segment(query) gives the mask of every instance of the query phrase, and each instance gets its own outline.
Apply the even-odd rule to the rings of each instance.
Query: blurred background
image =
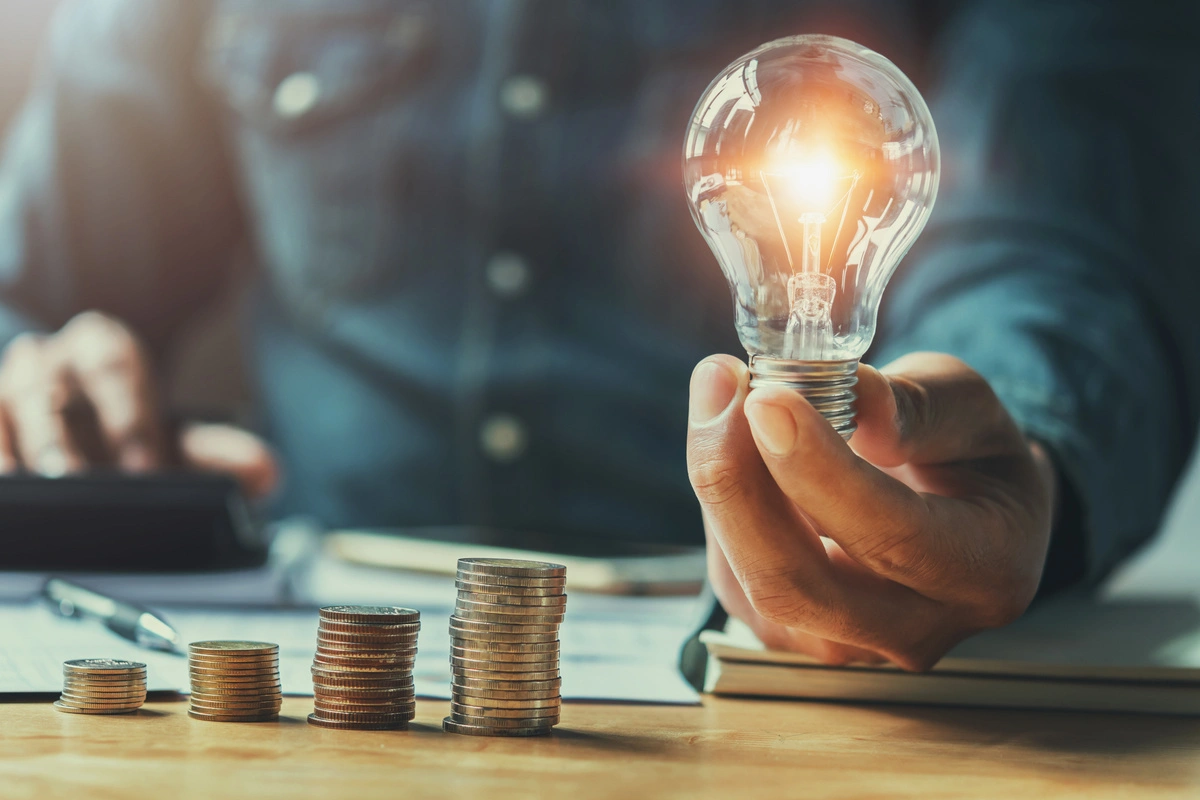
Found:
[[[206,416],[242,421],[248,415],[250,402],[237,342],[236,311],[242,285],[236,282],[229,286],[223,301],[210,309],[174,343],[174,350],[165,361],[168,367],[166,392],[172,407]],[[33,78],[41,48],[55,12],[64,0],[0,0],[0,142],[18,112]]]

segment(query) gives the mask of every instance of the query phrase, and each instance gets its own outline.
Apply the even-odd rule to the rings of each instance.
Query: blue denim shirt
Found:
[[[246,339],[264,427],[284,458],[287,485],[278,510],[313,514],[331,525],[475,525],[576,536],[700,542],[699,514],[683,469],[687,379],[696,360],[713,351],[738,352],[727,287],[687,214],[678,172],[684,125],[706,83],[734,56],[777,36],[818,30],[859,40],[895,60],[932,99],[947,164],[935,216],[886,301],[876,363],[915,348],[959,354],[988,377],[1023,426],[1051,446],[1080,509],[1070,524],[1087,538],[1072,559],[1096,575],[1152,531],[1191,440],[1197,391],[1196,239],[1184,210],[1197,206],[1195,21],[1187,10],[1144,20],[1103,4],[803,2],[787,0],[86,0],[63,13],[37,85],[0,168],[0,266],[5,338],[27,328],[53,329],[82,308],[101,308],[131,322],[151,343],[164,342],[223,285],[237,248],[248,247],[258,268]]]

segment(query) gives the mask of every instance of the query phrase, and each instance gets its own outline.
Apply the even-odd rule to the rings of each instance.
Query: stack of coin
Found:
[[[277,720],[282,700],[277,644],[248,641],[202,641],[189,644],[189,665],[191,690],[189,716],[197,719],[226,722],[252,722]]]
[[[458,591],[455,613],[450,619],[452,683],[451,715],[444,720],[443,730],[459,734],[494,736],[530,736],[547,734],[558,721],[561,702],[558,629],[565,615],[565,567],[549,563],[503,559],[468,559],[459,559],[456,584]]]
[[[316,652],[312,669],[314,688],[314,713],[307,718],[311,724],[328,728],[363,730],[385,730],[404,729],[415,714],[415,692],[413,674],[421,616],[417,610],[390,606],[332,606],[320,609]]]
[[[97,658],[73,660],[64,662],[64,686],[61,698],[54,704],[61,712],[80,714],[117,714],[133,712],[142,706],[146,697],[146,664],[118,659]]]

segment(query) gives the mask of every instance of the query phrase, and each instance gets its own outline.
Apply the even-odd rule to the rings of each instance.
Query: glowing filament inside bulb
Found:
[[[828,154],[818,153],[807,157],[790,161],[782,165],[778,171],[795,202],[799,203],[807,213],[816,213],[824,216],[834,200],[838,171],[836,163]]]

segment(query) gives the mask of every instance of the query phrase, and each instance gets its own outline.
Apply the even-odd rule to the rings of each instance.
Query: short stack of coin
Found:
[[[54,704],[60,711],[78,714],[120,714],[134,712],[145,703],[147,687],[146,664],[117,659],[96,658],[64,661],[64,686],[61,698]]]
[[[332,606],[320,609],[316,652],[312,669],[314,689],[314,712],[307,718],[311,724],[328,728],[362,730],[404,730],[415,715],[415,690],[413,676],[420,622],[420,613],[413,609],[390,606]]]
[[[450,619],[452,684],[451,715],[444,720],[443,729],[454,733],[489,736],[531,736],[548,734],[558,721],[561,702],[558,629],[565,615],[565,567],[550,563],[503,559],[470,559],[459,559],[456,583],[458,591],[455,613]]]
[[[202,720],[228,722],[253,722],[277,720],[281,706],[282,696],[279,669],[278,644],[248,641],[202,641],[189,644],[189,665],[191,690],[189,716]]]

